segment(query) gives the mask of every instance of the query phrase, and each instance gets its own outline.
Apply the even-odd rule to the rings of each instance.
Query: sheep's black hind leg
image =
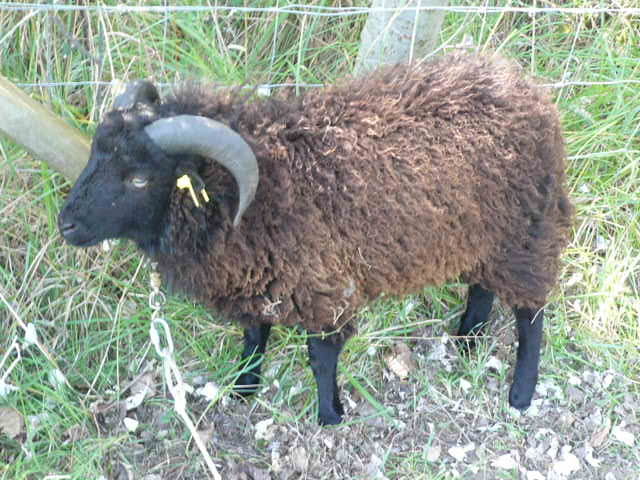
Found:
[[[475,340],[473,337],[481,334],[487,322],[492,306],[494,298],[494,293],[483,288],[479,284],[470,285],[466,310],[462,316],[460,326],[457,334],[459,347],[464,351],[468,351],[475,347]]]
[[[516,409],[523,410],[530,406],[531,401],[537,381],[543,325],[544,309],[514,308],[517,324],[519,344],[517,352],[517,360],[514,377],[509,396],[509,404]]]
[[[246,328],[244,331],[244,347],[240,360],[242,369],[249,368],[239,376],[235,383],[234,389],[234,393],[243,396],[247,396],[255,393],[260,383],[260,373],[263,355],[265,351],[271,327],[268,323],[256,327]]]
[[[316,381],[318,393],[319,411],[318,418],[320,425],[328,425],[339,424],[342,420],[342,416],[344,412],[342,405],[339,398],[339,394],[336,377],[338,357],[343,345],[342,343],[328,340],[315,336],[310,336],[307,341],[310,364]]]

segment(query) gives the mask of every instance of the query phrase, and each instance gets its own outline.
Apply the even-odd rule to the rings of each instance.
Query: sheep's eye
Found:
[[[142,188],[146,187],[148,183],[148,179],[147,178],[139,177],[133,177],[130,182],[134,187],[138,188]]]

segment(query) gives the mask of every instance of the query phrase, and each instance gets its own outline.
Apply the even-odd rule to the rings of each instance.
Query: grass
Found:
[[[584,382],[581,387],[590,398],[581,406],[553,400],[561,412],[548,418],[513,418],[506,406],[506,390],[514,356],[508,347],[513,340],[511,316],[497,307],[490,335],[471,358],[459,358],[448,351],[450,365],[428,359],[444,331],[451,332],[464,304],[465,286],[453,284],[401,300],[383,299],[363,311],[363,328],[343,352],[339,380],[353,405],[347,429],[314,430],[315,397],[301,332],[277,328],[270,342],[264,391],[248,404],[235,405],[224,398],[214,406],[195,400],[190,405],[201,427],[215,421],[214,456],[227,467],[246,463],[260,470],[274,469],[274,444],[255,442],[250,429],[259,420],[272,417],[278,427],[283,459],[290,461],[297,444],[305,446],[310,466],[315,462],[327,469],[323,478],[372,478],[372,470],[391,478],[450,479],[457,473],[468,478],[518,478],[518,471],[498,470],[490,462],[499,454],[516,450],[527,470],[552,468],[524,458],[529,439],[542,428],[559,428],[574,451],[593,435],[587,420],[597,408],[616,426],[622,421],[640,437],[640,419],[624,405],[639,398],[640,284],[640,83],[616,83],[609,85],[569,85],[553,90],[567,137],[569,184],[578,213],[573,240],[566,252],[558,288],[550,300],[541,378],[565,387],[569,375],[614,373],[614,381],[605,389]],[[24,347],[22,358],[7,380],[20,389],[0,400],[0,405],[16,409],[28,424],[14,440],[0,433],[0,479],[116,477],[120,468],[172,478],[202,478],[197,452],[189,446],[186,432],[170,409],[171,403],[157,377],[157,392],[137,414],[142,426],[135,435],[122,429],[119,416],[104,405],[128,396],[125,386],[148,366],[157,373],[157,360],[148,338],[148,272],[135,248],[123,241],[107,252],[97,249],[75,250],[63,244],[56,230],[56,216],[69,185],[61,177],[31,159],[22,149],[2,139],[0,143],[0,294],[0,359],[12,340],[25,338],[17,320],[35,325],[40,339],[51,354],[49,359],[33,345]],[[352,70],[364,17],[327,18],[256,12],[214,16],[206,13],[139,14],[59,13],[33,15],[0,10],[0,73],[17,83],[103,81],[150,76],[161,83],[200,77],[222,84],[293,83],[330,83]],[[442,42],[454,46],[468,36],[485,51],[500,50],[546,84],[560,81],[601,82],[640,79],[640,17],[618,15],[502,14],[448,14],[442,33]],[[169,299],[164,312],[174,335],[177,361],[190,383],[203,376],[226,389],[237,372],[234,361],[240,350],[240,330],[233,325],[219,324],[203,308],[176,297]],[[89,135],[112,99],[104,86],[89,85],[29,89],[32,95]],[[638,478],[639,453],[610,437],[595,453],[609,465],[595,469],[581,457],[580,478]],[[386,369],[385,356],[396,341],[407,342],[419,364],[409,383],[399,381]],[[469,462],[455,462],[446,452],[451,445],[476,443]],[[59,367],[73,387],[56,387],[50,376]],[[598,2],[575,0],[537,5],[595,6]],[[496,372],[486,367],[491,356],[502,359],[505,367]],[[443,448],[437,461],[427,460],[430,445]],[[564,429],[562,413],[572,414],[577,421]],[[312,468],[301,478],[316,478]],[[259,1],[251,6],[269,6],[271,2]],[[379,416],[386,427],[372,425]],[[617,2],[631,8],[633,0]],[[326,0],[317,5],[340,5]],[[462,379],[472,384],[465,392]]]

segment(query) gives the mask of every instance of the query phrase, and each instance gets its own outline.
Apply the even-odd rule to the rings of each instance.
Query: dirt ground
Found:
[[[345,424],[331,429],[317,426],[313,410],[296,411],[296,402],[275,404],[280,383],[269,375],[277,368],[267,366],[266,385],[256,399],[236,400],[225,396],[211,408],[209,400],[199,395],[189,395],[189,408],[193,418],[199,419],[198,428],[214,457],[223,478],[248,480],[339,479],[509,479],[541,480],[572,479],[636,480],[639,476],[637,440],[640,436],[639,395],[631,380],[615,372],[582,369],[579,374],[555,371],[543,364],[541,378],[531,407],[523,415],[506,406],[513,355],[510,338],[497,339],[496,346],[473,372],[480,378],[460,376],[464,361],[446,335],[438,339],[407,341],[414,369],[407,380],[402,380],[386,366],[370,373],[379,388],[376,399],[388,409],[384,416],[347,383],[341,391],[347,413]],[[204,479],[206,467],[184,427],[172,416],[157,367],[152,375],[154,392],[137,407],[129,410],[123,404],[95,405],[97,423],[110,435],[126,431],[122,421],[125,415],[136,419],[140,426],[130,435],[131,441],[114,449],[112,458],[106,459],[112,480]],[[275,408],[290,421],[275,420],[271,411]],[[427,327],[424,332],[426,337],[438,333]]]

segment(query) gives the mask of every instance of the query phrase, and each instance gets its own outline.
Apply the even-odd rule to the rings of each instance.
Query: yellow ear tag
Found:
[[[191,196],[196,207],[200,208],[200,204],[194,189],[193,188],[190,177],[185,174],[177,179],[176,186],[180,189],[188,189]]]

